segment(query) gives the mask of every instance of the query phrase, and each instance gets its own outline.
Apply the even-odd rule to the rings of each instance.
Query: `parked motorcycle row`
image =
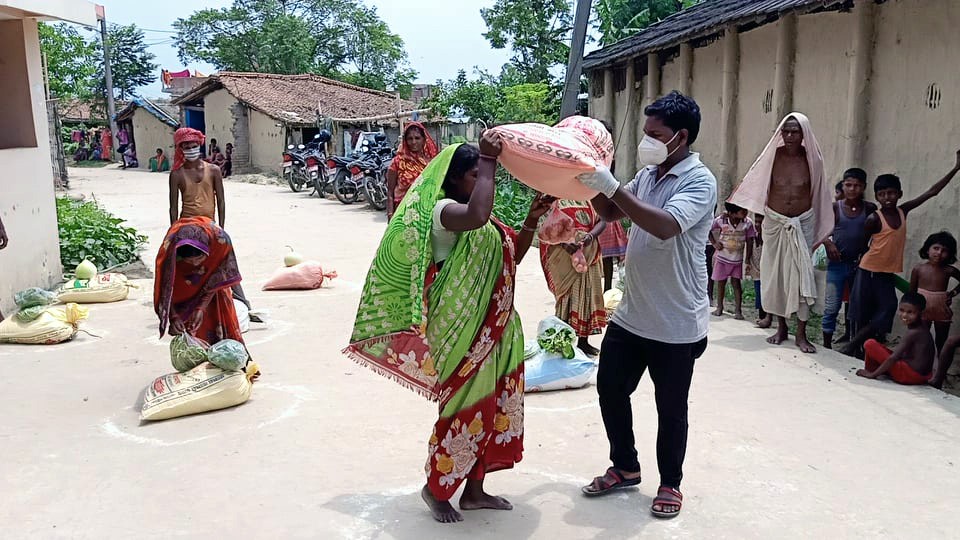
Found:
[[[316,194],[323,198],[332,193],[343,205],[364,201],[375,209],[381,211],[386,209],[387,195],[386,174],[395,153],[387,143],[385,133],[375,133],[372,141],[365,136],[348,156],[327,156],[331,135],[329,131],[322,130],[308,144],[295,146],[290,144],[283,153],[282,174],[293,192],[300,192],[306,187],[313,187],[311,195]]]

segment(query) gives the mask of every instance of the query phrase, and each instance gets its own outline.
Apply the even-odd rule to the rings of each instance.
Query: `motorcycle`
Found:
[[[283,155],[283,175],[294,192],[299,192],[307,185],[313,186],[315,192],[323,196],[324,192],[329,190],[330,178],[326,169],[321,169],[321,165],[327,162],[325,148],[331,137],[329,131],[323,129],[306,145],[289,145]]]
[[[305,152],[306,148],[303,144],[296,146],[290,144],[282,155],[283,161],[281,165],[282,169],[282,176],[287,182],[293,192],[300,192],[310,179],[306,170],[307,166]]]
[[[352,204],[358,201],[362,194],[371,207],[378,210],[384,210],[386,206],[387,191],[386,182],[386,173],[393,151],[385,145],[386,136],[378,133],[373,147],[366,141],[362,141],[361,152],[352,154],[353,159],[345,164],[341,161],[338,165],[343,166],[338,171],[334,181],[334,193],[343,204]]]

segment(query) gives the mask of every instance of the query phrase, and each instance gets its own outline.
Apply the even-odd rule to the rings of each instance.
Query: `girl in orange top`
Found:
[[[875,197],[880,207],[878,211],[868,217],[863,228],[871,237],[869,251],[862,257],[851,293],[851,319],[859,331],[840,352],[851,355],[858,351],[866,340],[890,332],[898,307],[894,277],[903,271],[903,254],[906,242],[907,227],[906,222],[907,214],[940,193],[960,170],[960,151],[957,151],[955,165],[943,178],[919,196],[898,206],[903,193],[899,177],[892,174],[879,175],[875,182]]]

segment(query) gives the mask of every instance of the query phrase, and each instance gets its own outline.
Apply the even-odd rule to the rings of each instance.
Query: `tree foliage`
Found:
[[[367,7],[354,0],[235,0],[229,8],[199,10],[189,17],[179,19],[173,24],[178,33],[178,57],[185,62],[196,60],[207,62],[222,70],[290,74],[314,73],[377,89],[410,88],[416,73],[409,67],[403,42],[378,16],[375,9]]]
[[[595,13],[594,26],[600,34],[600,45],[606,46],[635,34],[650,25],[676,12],[699,2],[701,0],[597,0],[595,7]]]
[[[550,69],[567,61],[569,54],[568,35],[571,30],[571,17],[570,2],[566,0],[496,0],[491,8],[481,9],[481,14],[489,29],[484,35],[494,48],[503,49],[509,47],[513,53],[511,64],[527,83],[538,83],[552,81]]]
[[[529,122],[552,124],[558,120],[560,103],[560,86],[546,82],[530,83],[517,83],[509,77],[495,77],[483,71],[475,70],[475,79],[468,79],[465,71],[461,70],[456,78],[448,82],[438,81],[430,98],[424,101],[424,105],[439,113],[460,114],[483,122],[489,125],[504,123]]]
[[[147,50],[143,31],[135,25],[111,25],[108,29],[108,42],[110,50],[112,80],[115,97],[124,100],[130,99],[137,94],[137,89],[150,84],[157,79],[158,65],[153,62],[155,56]],[[97,99],[106,95],[106,81],[103,60],[96,63],[95,90]],[[102,59],[103,55],[101,42],[94,40],[97,57]]]
[[[75,27],[62,23],[51,25],[40,23],[38,27],[40,45],[46,61],[50,91],[53,96],[59,98],[89,98],[94,90],[92,80],[96,72],[96,48],[94,44],[85,39]]]

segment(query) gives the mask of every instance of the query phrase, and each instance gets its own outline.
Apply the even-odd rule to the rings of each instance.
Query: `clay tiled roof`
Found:
[[[365,118],[391,114],[401,111],[410,111],[416,109],[416,104],[406,100],[398,101],[395,95],[352,85],[315,75],[284,75],[253,73],[222,72],[211,77],[194,89],[173,101],[174,105],[194,103],[206,95],[221,88],[225,89],[239,101],[273,118],[294,124],[312,124],[316,121],[318,104],[324,116],[340,119]]]
[[[584,58],[583,69],[588,70],[613,64],[622,60],[650,52],[669,48],[682,42],[711,36],[722,32],[724,26],[732,24],[754,26],[772,22],[782,15],[793,12],[847,9],[853,4],[850,0],[705,0],[700,3],[682,10],[651,25],[634,35],[589,54]]]
[[[75,99],[62,100],[57,104],[59,114],[62,120],[70,122],[94,122],[105,123],[107,120],[107,115],[103,106],[90,101]],[[118,111],[126,107],[127,103],[119,100],[115,102],[115,107]]]

